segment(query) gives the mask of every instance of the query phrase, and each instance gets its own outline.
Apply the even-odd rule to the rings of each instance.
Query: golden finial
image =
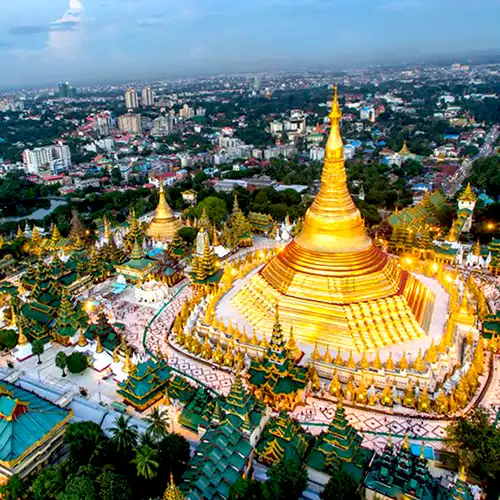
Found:
[[[22,321],[19,321],[18,329],[19,327],[18,334],[19,332],[18,340],[18,344],[20,345],[24,345],[28,344],[28,339],[24,333],[23,330],[22,325]]]
[[[96,348],[96,353],[102,353],[104,350],[102,345],[101,340],[99,335],[97,335],[97,340],[96,338],[97,343]]]
[[[425,459],[425,447],[424,442],[423,440],[421,446],[420,459]]]
[[[426,372],[426,368],[425,363],[422,356],[422,352],[420,348],[417,357],[414,362],[412,368],[417,372],[423,373]]]
[[[172,472],[170,474],[170,482],[167,488],[164,493],[163,498],[163,500],[185,500],[185,496],[181,493],[177,486],[175,485]]]
[[[327,346],[325,353],[323,357],[323,360],[324,362],[329,364],[332,363],[333,359],[333,358],[329,350],[329,347]]]
[[[394,362],[392,358],[392,354],[390,351],[389,356],[385,364],[385,369],[390,371],[394,371],[395,367],[395,366]]]
[[[119,362],[118,349],[119,349],[118,346],[116,346],[113,351],[113,363],[117,363]]]
[[[357,365],[353,358],[352,354],[352,350],[350,350],[350,354],[348,360],[346,364],[346,367],[351,369],[355,369]]]
[[[171,402],[168,393],[168,389],[167,391],[166,389],[165,394],[163,401],[163,405],[168,407],[171,406]]]
[[[135,368],[135,365],[131,359],[129,349],[128,351],[127,349],[124,363],[122,369],[124,373],[129,374],[133,372]]]
[[[408,433],[405,433],[405,434],[402,445],[402,449],[407,451],[410,450],[410,446]]]
[[[426,361],[431,364],[436,363],[436,362],[438,358],[438,351],[435,345],[434,339],[432,339],[431,345],[427,351],[426,352],[425,357],[425,361]]]
[[[405,352],[403,352],[402,356],[398,364],[398,369],[402,371],[405,370],[407,370],[409,365],[407,360]]]
[[[362,359],[361,359],[360,363],[360,367],[363,369],[368,369],[370,366],[370,364],[367,358],[366,351],[363,351]]]
[[[459,469],[459,475],[458,477],[460,481],[466,482],[467,477],[466,474],[465,466],[461,465]]]
[[[392,439],[392,435],[391,431],[389,431],[387,441],[387,447],[392,448],[393,444]]]
[[[261,347],[264,349],[268,349],[269,347],[269,343],[267,338],[265,334],[263,334],[262,337],[260,344],[260,348]]]
[[[84,334],[83,330],[80,330],[80,335],[79,337],[78,344],[80,347],[84,347],[88,345],[88,342]]]
[[[322,358],[320,352],[319,352],[317,343],[316,341],[313,353],[311,355],[311,359],[315,361],[321,360]]]
[[[372,367],[377,370],[380,370],[382,367],[383,366],[380,359],[379,355],[379,351],[377,348],[375,358],[372,363]]]

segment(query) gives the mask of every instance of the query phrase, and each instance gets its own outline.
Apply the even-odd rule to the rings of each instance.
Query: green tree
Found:
[[[95,450],[99,448],[101,443],[106,441],[107,439],[99,425],[90,421],[81,421],[83,422],[70,423],[67,427],[64,436],[64,442],[69,448],[69,457],[71,461],[79,465],[83,465],[88,464],[95,453]]]
[[[55,360],[55,365],[62,370],[62,376],[65,377],[66,375],[65,370],[67,366],[67,360],[68,356],[63,352],[61,351],[57,353]]]
[[[81,373],[88,367],[88,360],[86,356],[80,352],[76,351],[67,356],[67,367],[70,373],[76,374]]]
[[[187,465],[190,459],[190,447],[188,441],[183,436],[173,433],[165,436],[158,445],[159,455],[159,461],[161,465],[162,473],[163,477],[167,480],[172,472],[175,481],[179,482],[187,467]],[[166,488],[167,483],[165,483]]]
[[[487,498],[498,499],[500,492],[500,430],[491,421],[489,413],[483,408],[477,407],[465,415],[455,420],[449,425],[447,432],[449,441],[448,446],[458,457],[460,464],[487,484]]]
[[[119,167],[114,167],[111,171],[111,178],[113,183],[116,184],[121,184],[123,177],[121,171]]]
[[[330,478],[320,495],[321,500],[361,500],[361,496],[358,483],[354,480],[352,476],[340,469],[330,472]]]
[[[192,244],[196,238],[198,232],[196,228],[190,227],[182,227],[177,233],[188,245]]]
[[[214,196],[209,196],[201,201],[195,208],[195,214],[197,218],[201,218],[204,209],[206,209],[207,216],[215,223],[218,225],[222,223],[226,219],[227,215],[227,209],[226,202],[222,199],[218,197]]]
[[[111,440],[115,445],[118,452],[125,452],[131,450],[136,446],[138,438],[138,430],[137,425],[131,423],[131,416],[125,417],[124,415],[120,415],[115,421],[115,425],[110,430],[112,436]]]
[[[156,407],[152,411],[149,415],[142,419],[150,425],[147,430],[147,434],[151,437],[153,442],[159,442],[168,434],[169,430],[169,422],[168,413],[165,409],[163,411]]]
[[[132,497],[132,491],[129,483],[126,478],[122,475],[106,469],[97,479],[97,483],[99,484],[99,500],[130,500]]]
[[[98,497],[96,493],[96,489],[94,485],[94,481],[89,477],[82,475],[73,475],[68,478],[64,492],[57,495],[56,500],[98,500]]]
[[[3,500],[20,500],[26,497],[26,493],[27,489],[25,485],[18,475],[12,475],[6,483],[0,486],[0,495]]]
[[[64,490],[65,481],[61,466],[49,466],[38,473],[35,480],[32,485],[32,488],[34,500],[55,500],[58,494]]]
[[[229,500],[261,500],[264,498],[266,498],[264,490],[264,483],[250,478],[239,478],[232,486],[229,493]]]
[[[44,351],[44,343],[39,340],[34,340],[32,344],[32,354],[37,356],[38,358],[38,363],[36,364],[40,364],[42,363],[41,358],[40,358]]]
[[[155,449],[148,445],[142,445],[136,449],[136,456],[132,461],[136,466],[138,475],[146,479],[152,479],[156,476],[159,467],[159,463],[157,459],[158,455],[158,450]]]
[[[18,334],[16,331],[9,329],[0,330],[0,349],[5,350],[10,350],[17,346],[18,340]]]
[[[268,480],[266,484],[267,495],[270,500],[298,500],[306,487],[308,482],[308,475],[305,467],[292,461],[282,460],[269,468],[268,473]]]

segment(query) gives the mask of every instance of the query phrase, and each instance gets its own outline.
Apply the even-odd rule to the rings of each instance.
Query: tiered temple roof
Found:
[[[231,486],[250,468],[252,447],[243,434],[228,424],[223,424],[207,432],[203,437],[193,457],[188,464],[188,468],[183,477],[182,489],[187,492],[186,496],[188,500],[224,500],[228,498]]]
[[[295,353],[288,351],[280,323],[278,305],[276,305],[274,325],[269,346],[262,360],[258,359],[252,360],[249,372],[249,384],[256,393],[257,389],[262,393],[264,401],[276,407],[283,405],[287,408],[292,410],[300,400],[301,392],[305,390],[307,382],[307,369],[295,364]]]
[[[267,423],[259,442],[256,447],[256,453],[259,460],[264,463],[271,465],[282,460],[293,461],[300,464],[305,455],[312,436],[303,430],[299,423],[295,419],[291,418],[287,412],[281,411],[277,417],[272,419]]]
[[[366,488],[386,497],[395,499],[404,498],[419,500],[443,500],[447,498],[447,492],[436,479],[432,477],[428,469],[427,461],[422,454],[419,458],[411,453],[408,437],[406,436],[399,450],[395,451],[390,439],[382,455],[375,458],[364,483]]]
[[[139,241],[136,240],[133,246],[130,258],[123,263],[116,265],[116,272],[123,275],[128,279],[132,281],[139,281],[144,280],[147,276],[155,271],[158,265],[158,262],[146,256]]]
[[[126,380],[118,385],[117,392],[124,398],[125,402],[133,406],[141,412],[163,397],[171,376],[171,371],[165,360],[162,359],[155,361],[151,358],[146,361],[138,364],[131,372]]]
[[[268,233],[271,229],[273,225],[273,221],[272,217],[268,214],[259,213],[255,212],[249,212],[248,216],[248,220],[251,225],[252,231],[257,232],[264,233]]]
[[[194,394],[191,400],[186,403],[183,411],[178,422],[183,426],[196,432],[198,432],[199,425],[206,427],[210,425],[212,418],[212,414],[215,407],[215,402],[213,397],[209,395],[207,391],[203,387],[199,387]]]
[[[9,471],[16,467],[16,472],[23,476],[23,461],[28,468],[28,461],[34,462],[39,466],[38,457],[32,457],[37,448],[43,447],[47,441],[53,438],[57,432],[61,432],[72,416],[72,410],[61,408],[31,392],[3,381],[0,385],[0,460],[3,467]]]
[[[111,351],[115,349],[120,343],[120,336],[111,324],[110,324],[108,319],[104,312],[100,312],[98,316],[97,324],[90,324],[85,334],[88,339],[95,340],[98,336],[103,347]]]
[[[394,228],[398,226],[403,226],[412,229],[415,233],[419,233],[425,226],[433,222],[439,208],[443,206],[446,200],[442,193],[436,190],[429,194],[419,203],[410,207],[408,207],[401,211],[393,213],[388,219],[389,224]]]
[[[361,446],[362,438],[347,420],[341,401],[337,406],[336,412],[333,419],[325,433],[321,435],[316,444],[308,456],[306,462],[308,466],[322,472],[326,472],[330,469],[335,470],[341,468],[347,472],[359,483],[362,479],[365,471],[374,452]]]
[[[394,260],[375,246],[365,230],[364,223],[348,191],[342,139],[340,133],[341,113],[336,93],[330,116],[331,128],[325,151],[325,160],[319,192],[307,212],[300,233],[241,288],[233,299],[235,305],[251,324],[266,333],[272,330],[273,314],[269,304],[279,302],[282,323],[286,332],[292,326],[298,340],[310,343],[316,342],[335,348],[372,352],[379,347],[422,337],[429,325],[433,307],[434,294],[414,276],[400,268]],[[359,316],[354,315],[356,305],[362,310]],[[373,307],[380,311],[379,315],[373,315]]]

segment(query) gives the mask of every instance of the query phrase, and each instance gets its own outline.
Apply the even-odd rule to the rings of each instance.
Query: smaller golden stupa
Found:
[[[166,200],[163,184],[161,180],[159,182],[159,201],[153,219],[148,226],[146,230],[146,235],[153,239],[165,242],[172,240],[175,234],[180,228],[181,224],[179,220],[176,219],[171,209]]]

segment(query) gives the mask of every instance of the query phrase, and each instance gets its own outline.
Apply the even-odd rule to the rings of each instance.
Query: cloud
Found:
[[[43,26],[29,25],[22,25],[11,28],[7,31],[10,35],[19,36],[27,36],[44,33],[48,32],[47,27]]]
[[[50,31],[71,31],[75,29],[79,26],[80,23],[76,21],[71,21],[67,20],[69,21],[61,21],[55,22],[50,24]]]

